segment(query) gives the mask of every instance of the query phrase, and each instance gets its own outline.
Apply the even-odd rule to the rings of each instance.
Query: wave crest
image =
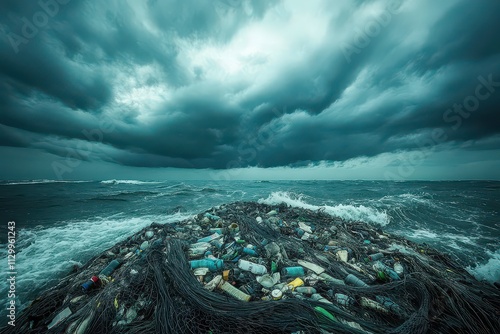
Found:
[[[489,260],[485,263],[481,264],[477,264],[475,267],[467,266],[467,271],[479,280],[485,280],[491,283],[500,282],[500,249],[494,252],[487,251],[488,256],[490,256]]]
[[[135,185],[154,184],[158,184],[161,182],[153,181],[148,181],[130,180],[118,180],[114,179],[112,180],[106,180],[99,182],[102,184],[131,184]]]
[[[333,216],[341,218],[348,221],[361,221],[372,224],[384,226],[390,223],[390,216],[384,211],[380,211],[373,208],[361,205],[349,205],[339,204],[334,206],[324,205],[321,206],[310,204],[304,201],[303,196],[293,194],[286,192],[278,191],[280,192],[273,192],[265,199],[259,199],[258,202],[263,204],[276,205],[283,203],[296,207],[313,210],[323,210],[324,212]]]

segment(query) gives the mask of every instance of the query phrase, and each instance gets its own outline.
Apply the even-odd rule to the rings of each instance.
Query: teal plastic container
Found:
[[[213,272],[218,271],[223,269],[224,265],[223,260],[217,259],[205,259],[201,260],[196,260],[190,261],[191,270],[192,269],[203,268],[207,268],[211,271]]]
[[[111,275],[114,271],[121,263],[117,260],[113,260],[113,261],[109,263],[107,267],[106,267],[101,271],[99,275],[103,275],[107,277]]]
[[[300,266],[296,266],[298,267],[287,267],[283,268],[282,273],[283,276],[290,277],[300,277],[305,276],[304,268]]]

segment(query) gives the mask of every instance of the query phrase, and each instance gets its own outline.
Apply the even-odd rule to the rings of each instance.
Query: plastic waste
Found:
[[[267,270],[265,266],[248,261],[240,259],[238,262],[238,267],[243,270],[252,272],[254,274],[259,275],[263,275],[267,273]]]
[[[224,228],[210,228],[209,231],[213,233],[217,233],[221,235],[224,234]]]
[[[298,222],[299,228],[308,233],[313,233],[312,229],[311,228],[311,227],[306,224],[302,222]]]
[[[389,298],[387,297],[377,295],[376,298],[377,302],[388,309],[392,312],[398,315],[402,315],[405,313],[404,312],[398,304],[397,304]]]
[[[384,254],[380,253],[376,253],[374,254],[368,255],[369,262],[370,261],[375,261],[379,260],[384,257]]]
[[[247,302],[251,299],[251,296],[238,289],[227,282],[225,281],[221,281],[220,285],[219,283],[219,288],[228,294],[239,300]]]
[[[287,267],[283,268],[282,273],[283,276],[288,277],[298,277],[305,276],[304,268],[302,267],[296,266],[298,267]]]
[[[313,263],[304,260],[300,260],[300,259],[296,262],[298,262],[298,264],[314,272],[319,275],[325,271],[325,269]]]
[[[350,274],[346,276],[345,280],[344,280],[346,284],[358,287],[368,287],[368,285],[357,277],[351,274]]]
[[[222,237],[222,235],[218,233],[213,233],[213,234],[203,238],[197,240],[198,243],[203,242],[209,242],[213,240],[218,239]]]
[[[277,243],[273,242],[271,242],[264,246],[265,251],[266,250],[267,258],[271,258],[279,254],[280,252],[280,247]]]
[[[360,301],[360,305],[363,307],[368,308],[384,313],[388,313],[388,310],[381,305],[381,304],[377,302],[372,300],[365,297],[361,297]]]
[[[348,251],[346,250],[338,250],[336,254],[338,259],[343,262],[347,262],[348,260]]]
[[[222,280],[222,276],[221,275],[217,275],[209,282],[204,286],[204,288],[210,291],[212,291],[220,284]]]
[[[337,303],[343,306],[347,307],[351,305],[354,301],[354,299],[344,294],[338,293],[337,292],[334,296]]]
[[[209,213],[205,213],[204,215],[205,217],[210,219],[216,221],[220,220],[220,217]]]
[[[278,281],[279,283],[279,273],[277,273],[272,276],[268,274],[266,274],[262,276],[258,276],[256,279],[262,286],[266,288],[270,288],[274,286]]]
[[[68,332],[72,333],[77,334],[82,334],[86,332],[88,326],[92,319],[94,314],[93,315],[93,311],[85,320],[81,322],[74,332],[70,331]]]
[[[340,285],[345,285],[345,283],[343,280],[337,279],[331,276],[326,273],[322,273],[318,276],[322,279],[330,283],[332,283]]]
[[[312,294],[310,298],[313,300],[327,304],[334,304],[319,294],[315,293],[317,294]]]
[[[400,278],[398,274],[393,270],[392,269],[381,262],[379,261],[378,261],[373,264],[373,266],[374,270],[378,271],[382,271],[392,279],[395,280],[400,280]]]
[[[304,287],[300,286],[302,287],[297,287],[295,288],[295,292],[311,295],[317,293],[316,289],[312,287]]]
[[[306,233],[303,229],[299,228],[296,228],[295,231],[296,234],[300,237],[304,236],[305,232]]]
[[[111,263],[99,273],[99,276],[104,275],[102,276],[109,277],[114,271],[121,263],[120,261],[115,259],[116,260],[111,261]]]
[[[246,255],[255,256],[255,257],[258,256],[258,253],[254,250],[247,247],[245,247],[242,249],[242,253]]]
[[[282,298],[283,294],[281,290],[279,289],[275,289],[271,292],[271,296],[273,300],[278,300]]]
[[[304,232],[304,233],[301,238],[301,240],[305,241],[310,239],[312,238],[312,234],[308,233],[309,232]]]
[[[148,247],[149,249],[149,243],[147,240],[143,242],[140,247],[140,250],[145,251]]]
[[[72,314],[72,312],[69,308],[69,307],[64,308],[59,314],[57,314],[48,326],[48,329],[50,329],[60,324],[61,323]]]
[[[224,261],[219,259],[214,259],[216,260],[210,259],[205,259],[201,260],[195,260],[189,261],[190,263],[191,269],[203,268],[207,268],[212,272],[218,271],[223,269],[224,263]]]
[[[401,264],[400,262],[395,262],[393,267],[395,272],[400,276],[404,273],[404,268]]]
[[[83,284],[82,285],[82,290],[83,292],[87,292],[93,288],[99,285],[100,281],[99,277],[94,275],[94,276],[91,277],[91,279]]]
[[[319,313],[325,316],[329,319],[333,321],[339,322],[338,321],[334,315],[333,315],[329,312],[323,308],[319,306],[315,306],[317,307],[314,307],[314,310]]]
[[[295,279],[286,285],[286,286],[288,289],[293,291],[296,288],[304,285],[304,281],[302,279],[298,278]]]
[[[209,243],[205,242],[197,242],[199,243],[192,244],[189,249],[188,252],[189,257],[193,258],[197,257],[201,257],[211,246]]]

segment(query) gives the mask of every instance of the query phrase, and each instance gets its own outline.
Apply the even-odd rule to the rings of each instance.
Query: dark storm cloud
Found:
[[[495,147],[500,126],[497,111],[500,101],[500,45],[494,37],[500,26],[496,18],[500,5],[497,1],[482,1],[481,6],[466,0],[442,3],[430,1],[373,1],[336,4],[318,1],[308,3],[222,0],[212,2],[168,1],[131,2],[63,1],[35,2],[4,1],[0,6],[1,32],[0,47],[0,145],[37,148],[65,158],[74,149],[81,160],[100,160],[128,166],[202,168],[301,166],[322,161],[336,161],[447,144],[461,146],[464,142],[487,143],[475,147]],[[54,11],[45,24],[35,25],[45,9]],[[112,131],[101,131],[103,120],[112,123]],[[24,33],[30,24],[36,28],[29,37]],[[435,130],[441,131],[438,137],[432,135]],[[467,110],[454,104],[470,106]]]

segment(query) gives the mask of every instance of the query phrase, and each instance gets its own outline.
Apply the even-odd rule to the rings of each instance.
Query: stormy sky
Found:
[[[380,0],[270,1],[216,0],[212,1],[158,0],[141,1],[55,0],[28,1],[6,0],[0,2],[0,168],[2,179],[208,178],[221,179],[251,178],[394,179],[500,179],[500,19],[500,2],[495,0]]]

